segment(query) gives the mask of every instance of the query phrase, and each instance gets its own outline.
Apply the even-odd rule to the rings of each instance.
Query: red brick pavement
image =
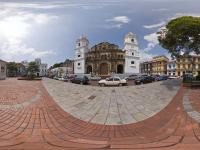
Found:
[[[0,96],[2,102],[0,106],[7,106],[6,104],[21,104],[25,102],[29,104],[24,107],[17,108],[13,107],[0,107],[0,149],[24,149],[61,150],[68,149],[66,150],[81,149],[149,149],[184,150],[196,150],[200,149],[200,131],[199,124],[190,118],[184,110],[182,104],[182,98],[186,89],[182,87],[174,98],[166,108],[154,116],[141,122],[127,125],[113,126],[115,125],[100,125],[88,123],[75,118],[68,113],[63,111],[53,100],[48,93],[40,81],[18,81],[14,79],[4,81],[0,81]],[[29,100],[37,90],[41,91],[41,97],[35,101],[29,101]],[[16,93],[16,98],[8,99],[5,93],[4,88],[5,86],[8,92],[12,91],[14,96]]]
[[[192,90],[191,91],[189,97],[190,102],[192,106],[196,111],[200,112],[200,90],[198,89],[194,89]]]

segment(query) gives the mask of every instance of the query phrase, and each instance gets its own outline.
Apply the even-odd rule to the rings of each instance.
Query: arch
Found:
[[[87,67],[87,74],[93,73],[92,72],[92,66],[90,65],[88,66]]]
[[[124,66],[121,64],[117,66],[117,73],[119,74],[123,74]]]
[[[101,64],[100,65],[100,74],[103,75],[108,75],[108,64],[107,63],[103,63]]]

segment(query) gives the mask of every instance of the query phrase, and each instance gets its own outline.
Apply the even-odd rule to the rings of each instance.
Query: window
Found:
[[[134,56],[134,52],[132,52],[132,56]]]
[[[135,64],[135,62],[133,61],[131,61],[131,64]]]
[[[78,63],[78,66],[82,65],[80,64],[82,63]]]
[[[131,42],[134,42],[134,39],[131,39]]]
[[[80,53],[78,56],[79,57],[81,57]]]
[[[120,79],[118,78],[114,78],[114,81],[120,81]]]
[[[79,46],[82,44],[78,43],[78,47]]]
[[[5,67],[1,66],[1,71],[2,73],[5,72]]]
[[[108,78],[107,82],[108,81],[113,81],[113,78]]]

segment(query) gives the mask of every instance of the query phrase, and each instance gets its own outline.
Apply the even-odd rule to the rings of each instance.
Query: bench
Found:
[[[191,83],[191,87],[194,88],[200,88],[200,81],[192,81]]]

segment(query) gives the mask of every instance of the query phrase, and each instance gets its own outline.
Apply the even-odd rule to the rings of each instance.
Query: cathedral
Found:
[[[125,48],[121,49],[116,45],[111,43],[105,42],[103,42],[93,46],[93,47],[89,48],[89,42],[87,38],[83,37],[79,38],[76,42],[75,54],[74,63],[74,73],[77,74],[94,74],[100,76],[110,76],[113,74],[134,74],[139,73],[139,66],[140,54],[136,37],[133,33],[129,32],[131,33],[126,34],[124,40],[124,47]]]

